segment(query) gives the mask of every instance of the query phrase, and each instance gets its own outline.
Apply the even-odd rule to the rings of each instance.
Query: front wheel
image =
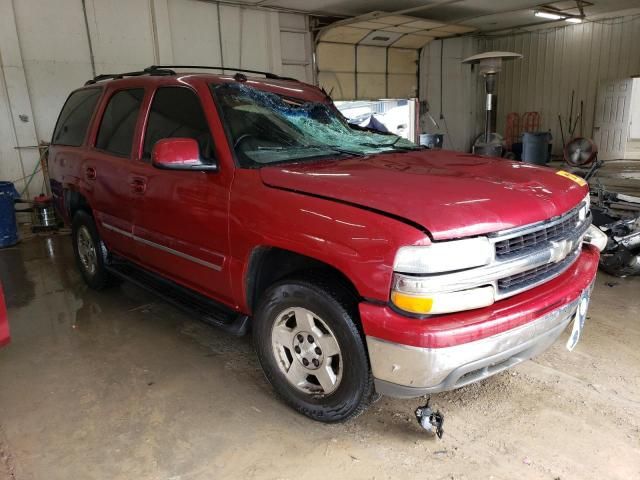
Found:
[[[267,290],[258,307],[254,320],[254,341],[258,357],[267,378],[279,395],[287,403],[297,411],[313,419],[327,423],[347,420],[361,414],[371,401],[373,394],[373,382],[363,338],[356,324],[357,310],[353,302],[331,283],[304,279],[292,279],[278,283]]]

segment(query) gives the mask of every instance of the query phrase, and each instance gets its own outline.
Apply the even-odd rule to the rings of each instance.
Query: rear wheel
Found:
[[[72,224],[72,238],[76,263],[85,281],[91,288],[99,290],[108,286],[112,282],[113,278],[106,269],[104,264],[103,245],[100,239],[93,217],[83,210],[77,212],[74,216]]]
[[[328,282],[291,279],[276,284],[267,290],[258,307],[254,319],[254,342],[259,359],[267,378],[279,395],[293,408],[312,419],[324,422],[344,421],[360,414],[369,404],[373,395],[373,383],[363,338],[356,325],[357,311],[355,303]]]

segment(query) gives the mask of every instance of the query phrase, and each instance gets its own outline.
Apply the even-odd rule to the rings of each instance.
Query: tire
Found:
[[[74,215],[72,223],[72,238],[74,253],[76,264],[81,273],[84,280],[90,288],[97,290],[103,289],[114,283],[114,278],[105,268],[103,251],[104,246],[99,236],[93,217],[85,211],[81,210]]]
[[[357,304],[338,283],[316,276],[307,278],[292,278],[276,283],[265,292],[260,301],[253,319],[253,335],[256,352],[266,377],[276,392],[287,404],[300,413],[314,420],[327,423],[346,421],[359,415],[367,408],[374,396],[373,380],[363,337],[357,325]]]

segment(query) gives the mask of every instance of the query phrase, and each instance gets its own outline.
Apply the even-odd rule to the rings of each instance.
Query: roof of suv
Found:
[[[317,87],[289,77],[283,77],[272,73],[249,70],[226,68],[225,69],[236,73],[232,74],[220,73],[207,73],[195,71],[176,72],[172,68],[177,68],[189,70],[203,69],[222,70],[216,67],[186,66],[175,66],[163,67],[152,66],[141,71],[113,74],[102,74],[86,82],[85,86],[100,84],[112,86],[129,83],[130,79],[136,79],[136,83],[142,82],[154,85],[172,83],[189,83],[202,82],[212,84],[219,84],[235,82],[245,83],[249,86],[281,95],[317,102],[326,102],[329,97],[325,92]],[[265,77],[247,76],[243,72],[262,75]]]

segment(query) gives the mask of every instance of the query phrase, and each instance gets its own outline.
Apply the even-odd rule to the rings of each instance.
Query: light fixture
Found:
[[[569,23],[572,23],[577,24],[582,23],[583,19],[580,17],[567,17],[569,18],[565,18],[565,21]]]
[[[536,10],[534,13],[535,16],[552,20],[561,20],[566,18],[566,16],[558,13],[555,13],[543,10]]]

